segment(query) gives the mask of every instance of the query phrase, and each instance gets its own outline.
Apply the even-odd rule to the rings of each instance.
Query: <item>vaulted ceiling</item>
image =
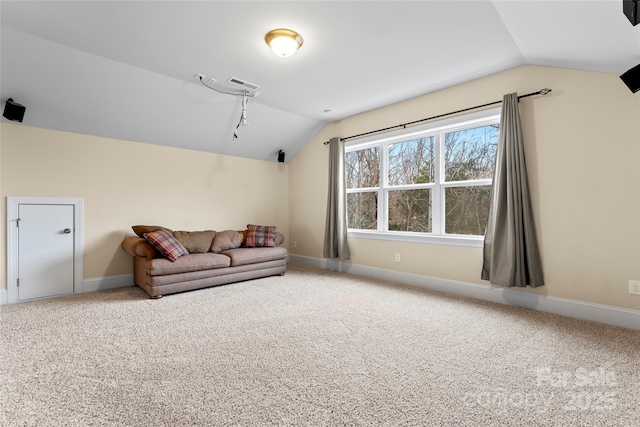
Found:
[[[1,35],[0,100],[11,98],[27,107],[24,125],[273,161],[282,148],[290,161],[327,123],[524,64],[531,64],[619,74],[640,63],[640,26],[633,27],[622,12],[622,0],[578,1],[208,1],[0,1]],[[291,58],[278,58],[264,43],[265,32],[282,27],[294,29],[304,37],[303,47]],[[246,116],[249,126],[239,126],[236,140],[232,137],[241,116],[242,98],[214,92],[198,82],[198,73],[217,81],[211,86],[226,92],[242,93],[226,82],[231,76],[259,85],[259,95],[248,99]]]

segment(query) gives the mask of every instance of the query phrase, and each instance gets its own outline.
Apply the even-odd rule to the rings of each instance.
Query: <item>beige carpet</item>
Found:
[[[249,426],[636,426],[640,425],[640,332],[544,313],[456,297],[290,264],[288,274],[150,300],[139,289],[131,287],[0,307],[0,412],[0,426]]]

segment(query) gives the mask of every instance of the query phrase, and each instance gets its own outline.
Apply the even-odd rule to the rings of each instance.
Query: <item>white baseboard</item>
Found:
[[[131,286],[134,284],[133,274],[129,274],[125,275],[121,275],[104,277],[87,279],[83,279],[83,288],[82,292],[91,292],[116,288]],[[8,295],[6,289],[0,289],[0,305],[8,304]]]
[[[128,274],[124,275],[120,275],[86,279],[83,282],[83,292],[91,292],[110,289],[131,286],[134,284],[133,274]]]
[[[507,288],[482,285],[433,277],[395,271],[318,258],[289,254],[288,261],[296,263],[336,271],[390,281],[436,291],[455,294],[483,300],[512,305],[566,316],[634,329],[640,330],[640,310],[635,310],[550,296],[522,292]]]

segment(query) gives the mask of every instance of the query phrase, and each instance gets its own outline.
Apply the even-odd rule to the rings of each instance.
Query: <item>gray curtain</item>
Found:
[[[329,170],[329,179],[325,233],[323,256],[327,258],[346,260],[350,259],[350,252],[347,240],[347,222],[346,199],[345,164],[344,144],[338,137],[330,139]]]
[[[518,98],[516,92],[503,97],[498,145],[488,221],[484,241],[482,278],[500,286],[536,287],[544,284],[543,273],[536,236],[529,193],[525,164],[523,140],[518,105]]]

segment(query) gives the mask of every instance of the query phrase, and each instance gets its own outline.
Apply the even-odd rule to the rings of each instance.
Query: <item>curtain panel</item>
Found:
[[[487,280],[496,285],[512,287],[536,287],[544,285],[543,272],[536,236],[531,205],[525,164],[524,149],[517,94],[511,93],[503,96],[499,136],[487,228],[484,236],[482,279]]]
[[[344,260],[350,259],[350,250],[347,241],[347,218],[346,195],[345,160],[344,143],[339,138],[335,137],[330,140],[328,190],[327,209],[323,255],[326,258]]]

